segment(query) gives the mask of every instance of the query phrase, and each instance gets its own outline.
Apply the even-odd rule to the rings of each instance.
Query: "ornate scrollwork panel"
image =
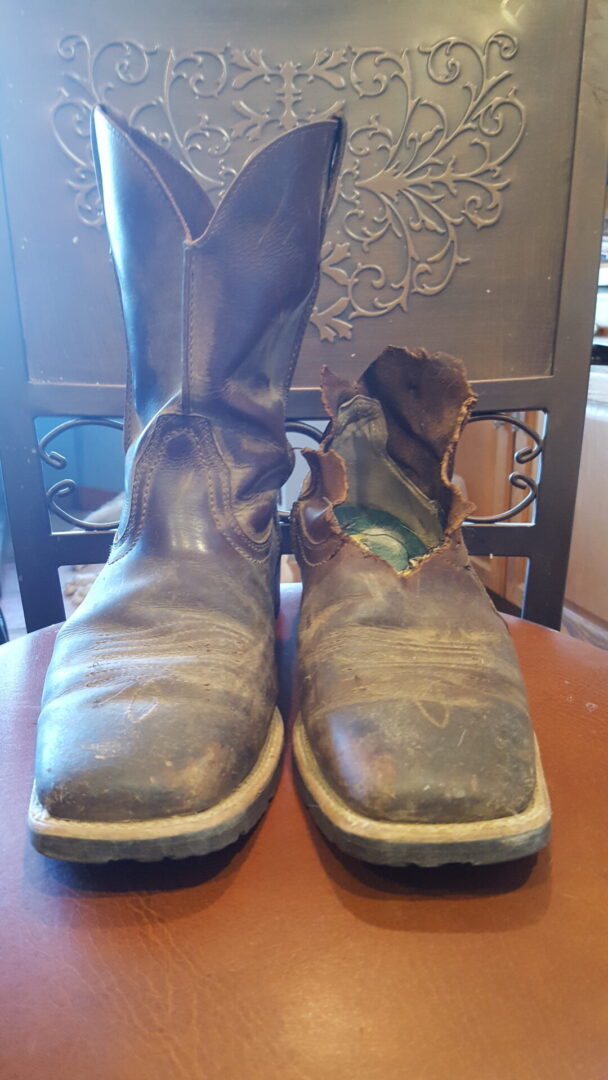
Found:
[[[58,44],[64,79],[53,109],[53,130],[71,171],[67,183],[73,191],[77,216],[84,225],[100,229],[103,220],[89,144],[89,113],[98,101],[112,106],[184,163],[211,194],[219,198],[255,146],[312,119],[323,119],[345,108],[350,132],[336,200],[321,261],[322,287],[310,320],[322,341],[350,339],[358,318],[378,318],[407,309],[411,296],[436,297],[470,259],[470,234],[499,223],[510,178],[507,164],[523,138],[527,114],[512,76],[519,43],[511,34],[498,30],[479,44],[455,36],[394,50],[375,44],[320,48],[305,59],[271,56],[262,49],[225,46],[221,51],[199,47],[185,53],[129,40],[109,41],[96,48],[81,34],[66,35]]]

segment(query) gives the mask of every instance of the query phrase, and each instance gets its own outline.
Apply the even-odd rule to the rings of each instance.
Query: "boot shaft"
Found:
[[[129,441],[164,408],[204,416],[216,425],[283,444],[284,403],[301,340],[318,286],[319,249],[340,161],[342,122],[336,119],[311,124],[285,134],[250,158],[216,210],[193,176],[150,139],[125,124],[103,107],[94,109],[91,140],[121,297],[129,355],[132,392],[127,427]]]

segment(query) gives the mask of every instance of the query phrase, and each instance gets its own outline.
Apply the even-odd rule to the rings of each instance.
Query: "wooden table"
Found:
[[[279,791],[261,825],[237,847],[209,858],[148,865],[73,866],[44,859],[28,845],[25,825],[39,694],[54,635],[52,628],[0,648],[3,816],[0,842],[1,1080],[413,1080],[608,1080],[608,655],[562,635],[518,620],[509,620],[523,667],[554,806],[554,841],[539,857],[495,867],[389,870],[362,865],[331,850],[307,817],[293,789],[289,757]],[[289,586],[279,623],[287,697],[299,587]]]

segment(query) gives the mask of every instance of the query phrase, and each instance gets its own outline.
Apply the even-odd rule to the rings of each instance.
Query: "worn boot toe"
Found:
[[[254,766],[264,742],[264,725],[248,732],[248,717],[244,701],[234,702],[234,708],[211,701],[161,703],[141,695],[123,703],[122,717],[116,717],[118,707],[110,702],[98,704],[87,713],[97,721],[84,741],[64,740],[65,725],[61,717],[45,716],[45,736],[40,741],[37,762],[37,795],[42,806],[52,817],[81,821],[142,821],[203,812],[218,804],[240,785]],[[120,739],[105,734],[121,730]],[[85,702],[80,702],[81,709],[87,711]]]
[[[526,722],[526,715],[507,705],[499,714],[481,708],[477,710],[446,706],[437,701],[404,701],[400,699],[347,706],[321,718],[313,725],[317,763],[327,782],[351,809],[368,818],[390,822],[428,823],[485,821],[521,812],[532,799],[535,779],[534,746]]]

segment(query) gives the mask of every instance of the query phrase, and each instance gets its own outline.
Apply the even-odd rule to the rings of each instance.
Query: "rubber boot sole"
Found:
[[[383,865],[403,866],[412,864],[425,867],[434,867],[450,863],[490,864],[513,860],[537,852],[548,843],[550,836],[551,809],[538,749],[536,744],[536,784],[533,797],[528,807],[520,813],[505,817],[483,821],[428,824],[387,822],[369,818],[351,809],[327,783],[311,750],[302,721],[299,717],[294,727],[293,750],[307,808],[323,834],[345,853],[366,862]]]
[[[29,824],[32,841],[37,850],[52,858],[82,863],[102,863],[123,859],[152,862],[165,858],[178,859],[207,854],[226,847],[251,830],[261,817],[277,787],[279,778],[284,735],[283,723],[279,712],[275,709],[267,739],[254,769],[231,795],[215,806],[202,812],[141,821],[87,822],[53,817],[41,806],[34,784],[29,811]]]

